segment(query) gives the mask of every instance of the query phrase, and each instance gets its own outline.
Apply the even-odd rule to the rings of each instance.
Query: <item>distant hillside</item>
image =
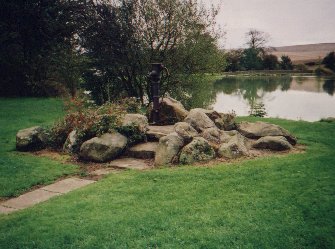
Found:
[[[276,47],[274,52],[271,53],[279,57],[282,55],[288,55],[292,60],[295,64],[308,62],[317,61],[321,58],[321,59],[326,56],[329,52],[334,51],[335,51],[335,43],[319,43],[321,44],[316,44],[300,45],[290,46]]]

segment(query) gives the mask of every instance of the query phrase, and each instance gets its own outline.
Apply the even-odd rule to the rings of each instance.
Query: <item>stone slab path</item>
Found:
[[[134,169],[141,170],[148,169],[151,167],[145,162],[147,161],[139,159],[131,158],[122,158],[120,159],[114,160],[109,163],[110,168],[111,167],[115,167],[125,169]]]
[[[40,188],[30,192],[23,194],[18,197],[10,199],[1,203],[0,204],[0,214],[7,214],[23,209],[30,207],[42,202],[46,201],[55,196],[59,196],[67,193],[74,190],[96,182],[97,181],[71,177]],[[122,158],[110,162],[107,166],[114,167],[114,168],[107,168],[95,170],[91,175],[100,176],[109,174],[117,171],[115,168],[124,169],[133,169],[140,170],[149,169],[150,165],[146,161],[142,159],[130,158]]]
[[[4,213],[7,214],[19,210],[30,207],[41,202],[43,202],[55,196],[61,195],[90,184],[94,183],[96,181],[83,179],[72,177],[74,178],[68,178],[47,186],[41,188],[24,194],[16,198],[11,199],[4,202],[0,204],[0,213]]]

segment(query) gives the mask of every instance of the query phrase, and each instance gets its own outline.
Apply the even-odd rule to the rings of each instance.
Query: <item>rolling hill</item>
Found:
[[[271,53],[279,57],[282,55],[287,55],[290,57],[294,64],[304,63],[309,62],[316,62],[323,58],[324,57],[330,52],[335,50],[335,43],[321,43],[319,44],[296,45],[292,46],[275,47],[275,51]]]

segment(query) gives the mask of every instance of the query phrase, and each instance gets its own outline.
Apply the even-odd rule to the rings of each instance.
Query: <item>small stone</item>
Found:
[[[77,133],[74,129],[73,131],[70,132],[64,144],[63,149],[65,152],[72,153],[77,152],[76,150],[80,149],[79,148]]]
[[[46,132],[44,128],[37,126],[35,126],[30,128],[19,130],[16,136],[16,149],[20,151],[32,151],[42,149],[46,146],[48,139]]]
[[[257,140],[253,146],[254,148],[259,149],[269,149],[274,151],[278,151],[289,150],[293,148],[291,144],[289,143],[285,137],[281,136],[266,136]]]
[[[242,135],[238,134],[237,134],[227,143],[222,144],[219,149],[218,151],[218,155],[221,157],[230,158],[228,159],[238,158],[243,156],[248,155],[248,150],[245,143],[245,139]]]

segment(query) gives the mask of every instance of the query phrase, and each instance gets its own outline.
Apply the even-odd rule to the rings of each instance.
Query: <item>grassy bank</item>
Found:
[[[38,125],[46,126],[52,124],[55,120],[63,115],[62,106],[62,101],[55,99],[36,99],[32,98],[14,99],[8,99],[0,98],[0,187],[0,197],[9,197],[17,195],[36,185],[49,183],[63,175],[76,172],[76,167],[71,165],[66,165],[44,158],[37,158],[27,154],[15,152],[15,136],[18,130]]]
[[[335,159],[334,155],[335,143],[335,123],[318,122],[314,123],[289,121],[276,119],[266,119],[267,121],[278,124],[288,129],[299,138],[299,142],[307,146],[306,153],[270,157],[208,167],[195,167],[189,166],[142,171],[128,171],[109,176],[95,184],[22,211],[6,216],[0,216],[0,248],[173,248],[335,248],[334,234],[335,230]],[[22,127],[41,119],[41,123],[47,123],[45,117],[37,115]],[[14,148],[12,140],[5,153]],[[256,118],[240,118],[239,120],[260,120]],[[15,160],[23,156],[11,154]],[[6,139],[12,137],[9,131]],[[2,125],[11,126],[6,121]],[[48,103],[54,100],[44,100]],[[39,105],[44,105],[42,100]]]

